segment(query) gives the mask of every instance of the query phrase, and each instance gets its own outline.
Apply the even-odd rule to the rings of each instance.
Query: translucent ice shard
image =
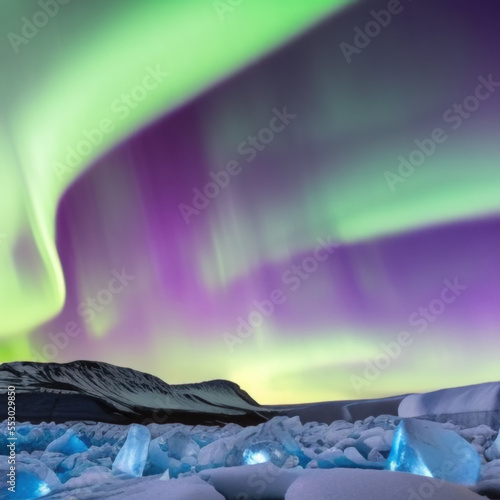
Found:
[[[170,456],[180,461],[183,457],[192,456],[197,456],[200,449],[199,445],[185,433],[181,432],[177,432],[168,438],[168,444],[169,456]]]
[[[486,448],[485,454],[486,458],[491,461],[496,460],[500,458],[500,432],[499,432],[496,439],[495,440],[487,450]]]
[[[141,477],[147,460],[149,444],[151,439],[151,434],[147,427],[137,424],[132,424],[129,429],[126,440],[113,462],[112,469],[114,473],[122,473],[134,477]]]
[[[67,455],[71,455],[77,453],[81,453],[87,451],[88,447],[79,439],[72,429],[68,429],[63,435],[50,443],[48,445],[46,449],[47,452],[57,452],[62,453]]]
[[[475,485],[479,478],[481,462],[478,454],[469,443],[453,431],[444,429],[439,423],[415,419],[405,419],[399,425],[396,431],[391,452],[388,458],[388,469],[395,471],[399,471],[441,479],[449,482],[466,485]]]

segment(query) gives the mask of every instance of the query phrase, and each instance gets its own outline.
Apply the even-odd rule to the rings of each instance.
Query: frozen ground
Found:
[[[2,498],[41,498],[79,500],[104,498],[199,499],[298,499],[415,500],[429,498],[464,500],[478,498],[487,494],[489,498],[500,498],[500,441],[496,441],[497,433],[485,424],[470,428],[449,423],[440,423],[382,415],[353,422],[338,420],[329,425],[310,422],[303,425],[298,417],[276,417],[266,423],[244,428],[234,424],[222,426],[189,426],[178,424],[120,425],[94,422],[44,423],[36,425],[21,423],[17,424],[16,495],[2,487]],[[7,450],[7,423],[0,424],[0,450]],[[6,477],[8,456],[0,456],[2,483]]]
[[[1,387],[16,386],[15,493],[8,491],[12,442],[5,421],[0,424],[0,499],[26,499],[43,498],[73,500],[98,499],[140,499],[329,500],[395,500],[500,498],[500,382],[378,400],[342,401],[286,406],[261,406],[236,384],[222,380],[183,385],[170,385],[151,375],[99,362],[76,361],[67,364],[18,362],[0,365],[0,420],[7,417],[7,394]]]

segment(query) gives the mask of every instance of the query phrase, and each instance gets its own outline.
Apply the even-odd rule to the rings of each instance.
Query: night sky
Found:
[[[221,12],[210,2],[107,2],[103,5],[73,0],[17,52],[5,36],[0,54],[8,71],[1,87],[0,184],[0,361],[27,360],[49,361],[100,360],[153,373],[171,384],[225,378],[238,383],[262,404],[376,397],[497,380],[500,324],[500,35],[493,1],[340,2],[244,2]],[[2,32],[20,32],[23,15],[31,19],[40,7],[27,1],[1,21]],[[398,11],[359,49],[354,39],[381,9]]]

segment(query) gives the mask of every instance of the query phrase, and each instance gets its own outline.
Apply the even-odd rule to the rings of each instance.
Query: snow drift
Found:
[[[401,401],[398,411],[399,416],[406,418],[419,417],[445,422],[449,421],[471,427],[483,424],[498,429],[500,425],[500,382],[491,382],[480,384],[440,390],[422,394],[415,394],[407,396]]]

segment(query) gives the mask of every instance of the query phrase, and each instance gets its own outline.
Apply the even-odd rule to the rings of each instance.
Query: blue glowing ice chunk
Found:
[[[269,455],[266,451],[260,450],[256,451],[252,451],[248,449],[243,451],[243,459],[246,465],[253,465],[268,462],[270,459]]]
[[[453,431],[444,429],[439,423],[415,419],[404,419],[399,425],[395,433],[392,449],[387,461],[387,466],[390,470],[404,472],[441,479],[453,483],[467,485],[473,485],[477,483],[480,473],[481,462],[478,454],[469,443]]]
[[[288,457],[288,455],[281,444],[273,441],[263,441],[254,443],[243,450],[242,455],[242,464],[249,465],[253,465],[262,463],[271,462],[280,467],[282,466]]]
[[[88,447],[79,439],[72,429],[68,429],[62,436],[49,443],[46,449],[47,452],[55,452],[62,453],[67,455],[71,455],[77,453],[81,453],[87,451]]]
[[[129,429],[126,440],[113,462],[112,469],[114,473],[121,473],[133,477],[141,477],[143,473],[146,464],[151,436],[150,432],[147,427],[137,424],[132,424]]]
[[[28,455],[19,455],[16,457],[15,470],[12,476],[7,476],[11,471],[7,456],[0,456],[0,475],[2,476],[0,494],[0,499],[35,499],[47,495],[61,486],[61,484],[55,473],[39,460],[35,459]],[[15,489],[9,491],[9,487]]]
[[[51,492],[49,485],[38,477],[35,473],[25,472],[19,472],[16,479],[17,484],[16,485],[15,493],[8,498],[17,499],[38,498],[47,495]]]

